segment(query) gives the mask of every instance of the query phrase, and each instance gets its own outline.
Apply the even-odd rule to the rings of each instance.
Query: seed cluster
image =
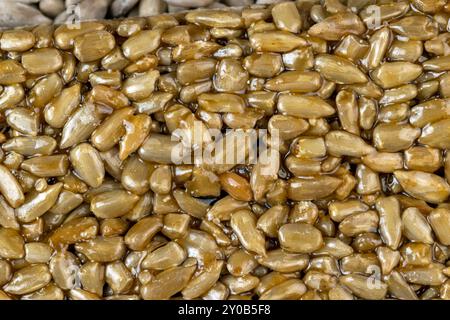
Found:
[[[450,33],[446,33],[450,4],[443,0],[381,1],[369,7],[375,1],[300,0],[233,10],[197,10],[186,13],[58,26],[43,25],[36,28],[4,31],[0,36],[0,127],[0,299],[242,299],[450,299],[450,153]],[[260,161],[254,164],[220,163],[191,165],[173,163],[173,151],[178,144],[170,135],[179,128],[191,133],[198,122],[201,129],[266,129],[280,140],[269,148],[280,155],[279,161]],[[238,146],[248,157],[252,145]],[[233,139],[233,131],[222,139]]]

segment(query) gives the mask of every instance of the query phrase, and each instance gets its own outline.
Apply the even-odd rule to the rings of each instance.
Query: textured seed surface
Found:
[[[270,5],[249,6],[255,1],[222,1],[241,8],[225,9],[212,0],[169,1],[169,11],[205,6],[212,8],[154,16],[164,10],[164,1],[81,1],[80,8],[94,19],[127,14],[134,16],[116,21],[82,22],[77,29],[64,25],[5,30],[0,34],[0,259],[0,298],[29,300],[202,299],[323,299],[338,300],[369,299],[450,299],[449,271],[450,221],[450,105],[448,11],[445,1],[275,1]],[[64,6],[51,8],[52,1],[40,0],[39,10],[61,22],[68,19]],[[6,11],[17,11],[16,2],[5,2]],[[238,140],[243,132],[256,133],[250,138]],[[26,13],[33,8],[27,4],[17,4]],[[373,9],[377,9],[379,21],[373,21]],[[139,19],[136,14],[153,16]]]

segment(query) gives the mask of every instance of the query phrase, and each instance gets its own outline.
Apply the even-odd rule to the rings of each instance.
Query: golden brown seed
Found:
[[[214,94],[210,93],[205,93],[198,96],[198,103],[200,107],[207,111],[214,112],[224,112],[239,113],[244,112],[245,105],[245,101],[241,97],[237,95],[226,93],[218,93]]]
[[[327,40],[340,40],[341,37],[349,34],[358,35],[363,34],[366,28],[363,23],[358,16],[353,13],[349,12],[345,12],[341,13],[337,13],[314,25],[307,32],[312,36],[321,38]]]
[[[140,58],[147,54],[151,53],[159,46],[160,42],[161,35],[161,31],[157,30],[143,30],[134,35],[126,40],[122,45],[123,55],[124,53],[125,57],[133,61],[135,61]]]
[[[191,266],[183,266],[171,268],[164,271],[158,274],[153,281],[143,286],[140,291],[143,299],[148,300],[159,300],[168,299],[172,296],[184,289],[189,282],[196,269],[195,265]]]
[[[129,229],[124,239],[126,244],[130,249],[135,250],[143,250],[148,244],[152,239],[155,234],[161,230],[163,225],[161,217],[148,217],[138,221],[135,225]]]
[[[56,184],[49,186],[45,191],[41,192],[31,192],[27,194],[25,201],[21,206],[16,209],[16,214],[19,220],[23,222],[31,222],[45,213],[56,203],[59,194],[62,188],[62,183],[56,183]]]
[[[70,191],[66,190],[63,189],[60,193],[58,199],[52,208],[50,208],[49,212],[56,214],[61,214],[63,215],[68,213],[76,208],[83,203],[83,199],[82,195],[74,193]],[[43,190],[39,192],[42,192],[46,189]]]
[[[284,281],[279,284],[274,286],[263,293],[260,297],[261,300],[298,300],[306,291],[306,287],[301,280],[295,279],[291,279]]]
[[[19,107],[12,110],[8,110],[6,113],[6,120],[9,125],[14,129],[26,135],[36,136],[39,132],[39,122],[38,117],[36,113],[30,109],[26,108]]]
[[[355,236],[358,234],[365,232],[376,232],[378,227],[379,219],[378,214],[374,211],[369,210],[365,212],[357,213],[352,214],[345,218],[339,225],[339,230],[344,234],[348,236]]]
[[[77,108],[80,102],[81,98],[80,92],[81,88],[81,84],[75,84],[72,86],[62,90],[60,94],[56,97],[45,107],[44,112],[45,121],[53,127],[56,128],[62,128],[72,112],[74,110]]]
[[[337,178],[329,176],[319,176],[312,178],[293,178],[289,180],[288,191],[288,198],[295,201],[308,200],[316,200],[327,197],[333,193],[341,183],[341,180]]]
[[[206,293],[211,289],[213,289],[215,285],[220,284],[220,282],[217,282],[221,274],[223,268],[224,262],[217,260],[210,265],[201,273],[193,277],[183,290],[182,293],[183,297],[189,299],[193,299],[198,297]]]
[[[327,54],[323,54],[317,56],[315,60],[315,69],[326,79],[333,82],[341,84],[348,84],[363,83],[367,82],[367,77],[360,69],[347,59]]]
[[[6,259],[20,259],[24,257],[25,253],[24,244],[24,240],[17,230],[5,228],[0,227],[0,257]]]
[[[175,242],[169,242],[169,243],[149,253],[146,257],[142,262],[142,268],[148,269],[159,270],[165,270],[174,267],[178,266],[186,260],[187,255],[184,249],[179,245]]]
[[[278,232],[278,237],[282,248],[288,251],[298,253],[310,253],[315,251],[321,248],[323,244],[322,236],[319,230],[309,224],[299,223],[294,224],[286,224],[281,227]]]
[[[449,128],[448,124],[450,123],[450,119],[444,119],[446,120],[441,120],[434,123],[430,124],[423,128],[422,133],[418,141],[423,144],[429,145],[429,146],[437,148],[444,149],[448,148],[449,144],[450,144],[448,132]]]
[[[414,81],[422,72],[422,67],[418,65],[408,62],[392,62],[390,63],[385,63],[380,66],[371,72],[371,76],[375,83],[381,86],[382,88],[387,89],[395,87]]]
[[[410,15],[390,24],[391,29],[396,33],[402,36],[408,37],[411,40],[428,40],[436,36],[439,32],[438,27],[436,22],[426,16]]]
[[[78,260],[75,255],[69,252],[57,252],[51,259],[49,265],[50,272],[57,286],[64,290],[69,290],[75,287],[79,271],[79,264]]]
[[[378,152],[374,152],[362,157],[362,161],[364,165],[377,172],[390,173],[394,172],[396,170],[401,170],[403,167],[403,157],[401,153]]]
[[[220,92],[238,92],[246,89],[248,79],[248,75],[247,71],[243,68],[240,62],[234,59],[227,58],[221,60],[217,67],[216,72],[214,76],[213,83],[215,89]]]
[[[70,151],[70,161],[75,170],[75,174],[82,180],[90,186],[94,188],[99,187],[102,183],[104,178],[105,172],[103,162],[98,151],[89,144],[83,143],[78,145]]]
[[[100,151],[106,151],[112,148],[115,144],[119,142],[120,138],[124,135],[125,129],[122,124],[124,120],[125,120],[132,115],[134,110],[130,107],[125,107],[127,108],[122,108],[115,111],[100,125],[96,128],[92,134],[91,139],[92,144]]]
[[[379,228],[381,237],[384,243],[393,250],[397,249],[400,243],[402,234],[402,221],[400,215],[400,204],[398,200],[394,197],[388,197],[386,198],[379,198],[376,202],[376,208],[380,215]]]
[[[409,149],[405,151],[405,166],[410,170],[415,170],[429,172],[433,172],[437,170],[441,167],[442,163],[442,156],[441,151],[437,149],[420,146],[416,146]]]
[[[101,193],[93,197],[91,201],[91,210],[97,217],[102,218],[116,218],[124,215],[132,209],[139,199],[140,198],[136,195],[128,192],[124,190],[114,190]]]
[[[377,149],[381,151],[392,152],[397,152],[409,148],[420,135],[420,129],[413,127],[407,124],[404,125],[400,124],[381,124],[376,126],[373,132],[374,145]]]
[[[98,223],[96,219],[91,217],[80,217],[67,222],[62,226],[55,230],[49,239],[52,246],[56,248],[62,245],[75,243],[79,241],[93,239],[97,235],[98,229]]]
[[[418,171],[405,171],[399,170],[394,172],[395,177],[399,182],[404,190],[415,198],[427,201],[433,203],[440,203],[445,201],[450,194],[450,187],[446,181],[439,176],[429,173]]]
[[[84,289],[85,290],[99,296],[103,296],[103,287],[105,283],[105,266],[97,262],[87,262],[81,266],[79,274],[81,283]]]
[[[318,97],[313,96],[299,95],[291,95],[282,93],[278,99],[277,110],[286,115],[304,118],[317,118],[326,117],[331,115],[335,113],[335,109],[324,100]]]
[[[375,151],[373,147],[367,144],[363,139],[356,135],[344,131],[338,130],[340,131],[331,131],[325,135],[325,141],[328,153],[338,157],[341,156],[346,156],[361,157],[365,155],[369,154]]]
[[[220,174],[219,178],[223,189],[234,198],[237,200],[246,201],[250,201],[252,198],[252,193],[249,182],[244,178],[234,173],[225,173],[221,175]]]
[[[123,93],[130,99],[133,101],[137,101],[145,99],[149,97],[155,88],[156,82],[160,74],[158,70],[153,70],[140,74],[136,74],[131,76],[124,81],[122,89]]]
[[[266,252],[265,249],[265,242],[264,237],[261,231],[257,230],[256,225],[256,218],[250,211],[246,210],[240,210],[231,214],[231,227],[238,237],[240,241],[246,249],[256,253],[260,255],[264,256]]]
[[[126,249],[124,242],[122,237],[113,237],[105,238],[97,237],[97,238],[90,240],[86,242],[79,243],[75,245],[75,250],[85,255],[89,259],[95,262],[111,262],[120,259],[124,256]]]
[[[438,239],[441,243],[445,245],[449,245],[450,241],[449,232],[448,234],[448,229],[450,225],[450,210],[442,208],[439,208],[432,211],[428,217],[428,220],[436,235]]]
[[[239,14],[231,11],[215,10],[207,10],[205,11],[194,11],[187,13],[185,17],[188,22],[193,23],[199,24],[211,27],[232,28],[238,28],[243,25],[243,21]]]
[[[16,208],[22,205],[25,201],[25,197],[21,187],[18,181],[12,174],[8,168],[0,164],[0,192],[4,197],[11,207]]]
[[[44,287],[51,281],[52,277],[47,266],[43,264],[36,264],[27,266],[15,272],[12,278],[8,284],[4,286],[5,292],[16,295],[21,295],[33,292],[40,289]]]
[[[106,265],[105,272],[105,280],[115,294],[125,293],[129,291],[133,284],[133,277],[131,273],[124,264],[124,263],[120,261],[115,261],[117,262],[110,263]]]
[[[53,155],[49,156],[42,156],[29,159],[22,161],[21,168],[39,177],[54,177],[63,176],[67,173],[69,165],[69,161],[67,155]]]
[[[29,31],[23,30],[8,30],[3,32],[1,36],[0,43],[0,48],[5,51],[10,51],[21,52],[26,51],[30,49],[34,46],[36,40],[34,34]]]
[[[191,220],[191,218],[189,215],[180,213],[169,213],[164,216],[163,224],[164,224],[161,232],[166,236],[172,239],[183,238],[181,237],[185,236],[189,228],[189,224]]]
[[[278,92],[283,91],[289,91],[295,93],[307,93],[315,91],[319,89],[321,85],[322,81],[319,73],[311,71],[288,71],[269,80],[265,83],[264,88],[269,90]]]
[[[346,275],[339,278],[339,282],[346,287],[352,291],[352,293],[361,298],[371,300],[379,300],[383,299],[386,295],[387,291],[387,285],[383,282],[378,279],[375,285],[368,277],[360,275],[355,274],[353,275]]]
[[[104,116],[101,114],[101,110],[95,104],[87,103],[89,104],[84,104],[80,107],[70,116],[68,120],[65,124],[62,131],[60,145],[60,149],[65,149],[77,144],[89,138],[92,133],[95,129],[100,123]]]

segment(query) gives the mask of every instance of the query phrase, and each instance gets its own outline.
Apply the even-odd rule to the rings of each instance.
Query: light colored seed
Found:
[[[274,22],[278,29],[288,31],[294,33],[299,33],[300,29],[301,29],[302,23],[301,17],[294,3],[283,2],[285,3],[280,3],[275,5],[272,9],[272,15]]]
[[[5,228],[0,228],[0,257],[6,259],[20,259],[24,257],[25,253],[24,245],[24,241],[23,237],[19,234],[17,230]]]
[[[432,259],[431,246],[426,244],[420,243],[407,243],[400,248],[400,252],[405,263],[405,264],[413,266],[426,266],[432,263]]]
[[[362,157],[362,161],[364,165],[377,172],[390,173],[394,172],[396,170],[401,170],[403,167],[403,157],[401,153],[381,152],[374,152]]]
[[[319,176],[315,178],[293,178],[289,180],[288,191],[288,198],[295,201],[308,200],[316,200],[327,197],[333,193],[341,183],[341,180],[337,178],[329,176]]]
[[[340,13],[337,13],[314,25],[307,32],[312,36],[321,38],[327,40],[340,40],[343,36],[351,34],[355,35],[359,35],[363,33],[366,29],[363,23],[356,14],[349,12],[344,12]]]
[[[411,207],[405,210],[402,215],[402,221],[403,233],[409,240],[414,241],[422,242],[428,244],[433,244],[432,230],[426,219],[420,211],[416,208]]]
[[[11,207],[7,202],[3,196],[1,196],[0,199],[0,226],[11,229],[18,230],[19,230],[20,227],[18,222],[16,218],[14,208]]]
[[[288,207],[279,205],[275,205],[269,209],[262,215],[259,218],[257,222],[257,227],[270,237],[276,238],[278,233],[279,228],[285,223],[286,223],[289,209]]]
[[[18,219],[23,222],[31,222],[45,213],[55,204],[58,198],[59,194],[63,187],[62,183],[56,183],[56,184],[49,186],[45,191],[41,192],[36,192],[28,193],[23,204],[16,209],[16,214]]]
[[[60,143],[60,148],[65,149],[83,141],[89,138],[92,133],[95,129],[100,123],[103,117],[99,108],[93,104],[89,103],[83,105],[76,110],[69,118],[65,124],[62,131]]]
[[[97,217],[102,218],[116,218],[124,215],[130,211],[139,200],[138,196],[128,192],[124,190],[114,190],[101,193],[93,197],[91,201],[91,210]]]
[[[132,101],[137,101],[145,99],[149,97],[155,88],[156,82],[160,74],[158,70],[153,70],[140,74],[136,74],[129,77],[124,81],[122,89],[123,93]]]
[[[400,215],[400,204],[398,200],[394,197],[387,197],[385,198],[381,198],[376,201],[376,208],[379,213],[380,217],[379,226],[380,234],[383,241],[387,246],[394,250],[396,250],[399,246],[402,234],[402,221]]]
[[[446,149],[450,144],[448,133],[449,128],[448,124],[450,123],[450,119],[445,119],[433,123],[428,125],[423,128],[422,133],[418,141],[423,144],[429,145],[429,146],[442,149]]]
[[[402,36],[408,37],[411,40],[428,40],[436,37],[439,31],[437,23],[433,20],[426,16],[410,15],[390,24],[391,29],[396,33]]]
[[[81,301],[88,300],[100,300],[100,297],[90,292],[86,291],[85,290],[76,288],[77,289],[71,289],[68,294],[68,296],[70,299],[71,300],[83,300]]]
[[[51,259],[49,265],[50,272],[57,286],[64,290],[69,290],[75,287],[78,275],[79,269],[79,264],[75,255],[69,252],[57,252]]]
[[[207,111],[214,112],[224,112],[239,113],[244,112],[245,105],[245,101],[239,96],[233,94],[225,93],[210,94],[210,93],[199,94],[198,101],[200,107]]]
[[[445,201],[450,194],[450,187],[446,181],[440,177],[436,175],[419,171],[405,171],[399,170],[394,172],[394,174],[404,190],[415,198],[427,201],[433,203],[440,203]]]
[[[222,282],[229,288],[231,294],[240,294],[251,290],[255,288],[259,283],[259,278],[256,277],[251,275],[248,275],[240,277],[235,277],[231,275],[227,275],[222,278]]]
[[[39,132],[39,122],[37,114],[32,110],[27,108],[19,107],[7,112],[6,115],[6,120],[9,125],[14,129],[26,135],[36,136]]]
[[[265,240],[262,232],[257,229],[256,224],[256,218],[250,211],[246,210],[240,210],[232,213],[230,223],[233,230],[235,232],[243,246],[248,250],[256,253],[260,255],[264,256],[266,252],[265,245]]]
[[[61,54],[56,49],[50,48],[41,48],[29,53],[22,54],[22,66],[26,69],[28,73],[35,75],[49,74],[55,72],[59,71],[63,66],[63,60]]]
[[[129,38],[122,44],[122,48],[124,56],[130,60],[135,61],[147,54],[151,53],[160,45],[161,31],[157,30],[143,30]]]
[[[439,241],[445,245],[449,245],[450,239],[448,231],[450,226],[450,210],[443,208],[438,208],[433,210],[428,217],[428,220]]]
[[[293,224],[286,224],[281,227],[278,232],[278,237],[282,248],[288,251],[298,253],[310,253],[321,248],[323,244],[322,236],[319,230],[312,226],[308,224],[298,223]]]
[[[21,168],[28,171],[33,174],[39,177],[53,177],[64,176],[67,172],[69,164],[68,157],[65,155],[53,155],[51,156],[45,156],[37,157],[23,161],[21,165]]]
[[[403,41],[395,40],[392,44],[388,54],[389,58],[394,61],[398,60],[410,62],[415,62],[419,59],[423,52],[423,45],[421,41],[415,41],[411,40],[407,41]]]
[[[243,21],[239,14],[231,11],[219,10],[203,10],[201,11],[194,11],[187,13],[185,17],[188,22],[193,23],[204,25],[209,27],[232,28],[237,28],[242,27]]]
[[[24,82],[26,80],[25,73],[25,69],[19,63],[14,60],[4,60],[0,62],[0,69],[1,73],[0,80],[0,85],[11,85]]]
[[[422,266],[409,266],[403,267],[398,270],[408,283],[415,284],[425,285],[438,286],[445,282],[447,277],[442,273],[443,265],[437,263],[433,263],[424,267]]]
[[[393,35],[391,30],[387,27],[383,27],[373,33],[369,40],[370,46],[365,56],[362,60],[363,65],[364,65],[369,69],[373,69],[379,66],[388,49],[390,44],[391,44]]]
[[[183,266],[171,268],[164,271],[158,274],[153,281],[146,285],[142,286],[140,292],[143,299],[148,300],[159,300],[168,299],[172,296],[181,291],[186,287],[190,280],[196,269],[195,265],[191,266]]]
[[[178,266],[186,260],[187,255],[183,248],[175,242],[169,242],[169,243],[159,248],[147,255],[147,256],[142,262],[142,268],[148,269],[161,270],[165,270],[174,267]]]
[[[410,300],[417,300],[418,298],[416,294],[411,287],[402,276],[399,272],[393,271],[388,277],[386,281],[388,288],[389,292],[399,299]]]
[[[124,239],[126,244],[130,249],[135,250],[143,250],[153,238],[155,234],[161,230],[163,225],[161,217],[147,217],[140,220],[134,225],[128,231]]]
[[[48,244],[41,242],[29,242],[24,245],[25,252],[25,260],[30,263],[40,263],[47,264],[50,260],[53,254],[53,250]]]
[[[32,32],[24,30],[7,30],[2,33],[0,41],[0,48],[5,51],[9,51],[20,52],[26,51],[30,49],[34,46],[36,40],[34,35]]]
[[[317,118],[326,117],[335,114],[335,109],[324,100],[318,97],[313,96],[281,94],[278,99],[277,108],[280,112],[286,115],[304,118]]]
[[[70,161],[73,166],[78,177],[92,187],[98,187],[102,184],[105,173],[103,162],[98,151],[89,144],[83,143],[78,145],[70,151]]]
[[[354,213],[363,212],[367,211],[369,208],[367,205],[360,201],[356,200],[348,200],[346,201],[334,201],[328,205],[328,210],[329,214],[332,219],[337,222],[341,222],[345,218],[350,215]]]
[[[290,253],[285,251],[281,249],[275,249],[277,250],[268,251],[266,256],[258,258],[258,262],[262,265],[267,267],[275,271],[286,273],[291,272],[295,272],[303,270],[307,267],[309,261],[309,257],[305,254],[299,253]]]
[[[231,58],[225,58],[220,61],[213,79],[213,84],[215,89],[220,92],[238,92],[246,89],[247,83],[249,77],[247,71],[244,69],[239,61]]]
[[[8,168],[0,164],[0,192],[4,197],[11,207],[16,208],[22,205],[25,201],[25,197],[22,188],[16,178],[12,174]]]
[[[397,152],[409,148],[420,135],[420,129],[413,127],[407,124],[404,125],[400,124],[380,124],[376,126],[373,132],[373,136],[374,144],[377,149],[381,151],[392,152]]]
[[[64,293],[60,288],[55,285],[51,283],[46,286],[32,293],[21,296],[21,300],[63,300],[64,298]]]
[[[379,261],[380,263],[382,274],[386,275],[391,273],[391,272],[398,264],[401,258],[400,253],[389,248],[380,246],[376,249],[376,253]]]
[[[289,279],[278,284],[267,290],[260,296],[260,300],[298,300],[306,291],[306,287],[302,281],[297,279]]]
[[[79,271],[80,281],[83,287],[83,289],[94,294],[98,296],[103,296],[103,287],[105,283],[105,266],[97,262],[87,262],[81,266]]]
[[[96,128],[92,134],[91,139],[92,144],[100,151],[105,151],[110,149],[118,142],[125,132],[125,129],[122,125],[123,121],[133,114],[133,109],[130,107],[126,107],[115,111],[100,125]]]
[[[353,275],[346,275],[339,278],[340,283],[348,288],[352,293],[361,298],[371,300],[379,300],[383,299],[386,295],[387,291],[387,285],[383,282],[378,280],[376,285],[370,285],[370,279],[365,276],[355,274]]]
[[[223,253],[221,248],[219,248],[213,236],[208,233],[198,230],[194,229],[190,229],[187,233],[185,237],[177,240],[178,244],[183,247],[187,254],[189,258],[193,258],[197,260],[200,265],[207,265],[211,263],[216,259],[223,259]],[[190,259],[188,259],[183,264],[187,265]]]
[[[73,110],[78,107],[81,99],[80,91],[82,87],[78,84],[75,84],[72,86],[62,90],[60,95],[56,97],[45,107],[44,111],[44,115],[46,122],[55,128],[59,128],[63,127]]]
[[[306,93],[313,92],[319,89],[321,85],[322,81],[319,72],[309,71],[287,71],[269,80],[264,84],[264,88],[268,90],[280,92],[281,91],[289,91],[295,93]]]
[[[330,154],[338,157],[343,156],[361,157],[369,154],[375,152],[375,149],[364,141],[361,137],[341,130],[330,131],[330,132],[326,134],[325,139],[327,150]]]
[[[217,282],[220,276],[224,263],[225,262],[217,260],[210,265],[201,273],[192,277],[192,278],[186,286],[182,291],[183,297],[187,299],[194,299],[206,293],[211,289],[212,289]]]
[[[11,108],[15,106],[20,102],[21,102],[25,95],[24,89],[23,89],[22,85],[18,84],[13,84],[15,85],[9,85],[5,87],[4,88],[0,95],[0,110],[10,109]]]
[[[342,90],[337,94],[336,99],[336,106],[338,113],[339,119],[344,130],[354,134],[359,135],[359,127],[358,116],[359,118],[358,106],[356,96],[353,92]]]
[[[185,212],[197,218],[203,218],[206,214],[209,207],[207,203],[202,202],[202,201],[191,196],[186,192],[179,189],[173,191],[173,195],[181,209]]]
[[[22,295],[30,293],[38,290],[44,287],[51,281],[52,277],[47,266],[43,264],[36,264],[27,266],[15,272],[12,278],[8,284],[4,286],[5,292],[16,295]]]
[[[373,70],[371,74],[373,81],[385,89],[391,88],[414,81],[422,72],[422,67],[418,65],[408,62],[392,62],[388,63],[385,63]],[[402,74],[402,76],[398,75]]]
[[[415,170],[429,172],[433,172],[437,170],[441,167],[442,163],[442,156],[440,150],[421,146],[417,146],[409,149],[405,151],[405,166],[410,170]]]
[[[115,294],[119,294],[128,292],[131,288],[133,284],[133,277],[131,273],[124,264],[122,261],[118,261],[107,264],[105,270],[105,280]]]
[[[348,236],[355,236],[361,233],[368,232],[376,232],[378,227],[379,221],[379,215],[374,211],[370,210],[368,211],[359,213],[355,213],[346,217],[339,225],[339,230],[344,234]]]
[[[341,84],[347,84],[364,83],[368,81],[366,76],[360,69],[347,59],[327,54],[321,54],[316,57],[315,62],[315,69],[326,79],[333,82]]]
[[[320,249],[315,251],[315,254],[320,255],[329,255],[338,259],[345,257],[353,253],[354,252],[353,248],[340,240],[336,238],[330,238],[328,237],[323,239],[324,240],[324,244],[323,245]]]
[[[124,241],[122,237],[113,237],[105,238],[97,237],[97,238],[86,241],[88,242],[77,243],[75,246],[75,250],[83,254],[92,261],[97,262],[111,262],[122,258],[125,254],[126,249]]]
[[[191,43],[180,44],[172,50],[172,57],[175,62],[183,62],[187,60],[194,60],[206,57],[211,57],[221,46],[215,42],[198,40],[200,41],[195,41]]]

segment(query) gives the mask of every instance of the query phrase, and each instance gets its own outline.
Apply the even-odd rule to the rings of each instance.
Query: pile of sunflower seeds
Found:
[[[0,37],[0,299],[10,299],[450,299],[450,34],[447,30],[450,6],[445,0],[381,1],[375,6],[364,1],[300,0],[265,6],[255,5],[238,9],[193,10],[189,12],[54,26],[48,25],[2,31]],[[242,132],[267,133],[258,140],[267,147],[253,159],[257,143],[232,144]],[[213,146],[212,162],[194,155],[196,151]],[[195,152],[193,157],[176,157],[186,150]],[[215,140],[214,130],[224,135]],[[231,149],[218,148],[230,143]]]
[[[198,8],[225,8],[228,6],[235,6],[239,7],[254,4],[267,4],[279,2],[281,0],[166,0],[0,0],[0,5],[2,9],[0,12],[0,28],[7,28],[48,23],[72,23],[76,20],[81,21],[107,19],[125,17],[148,16],[159,14],[166,12],[173,13]]]

